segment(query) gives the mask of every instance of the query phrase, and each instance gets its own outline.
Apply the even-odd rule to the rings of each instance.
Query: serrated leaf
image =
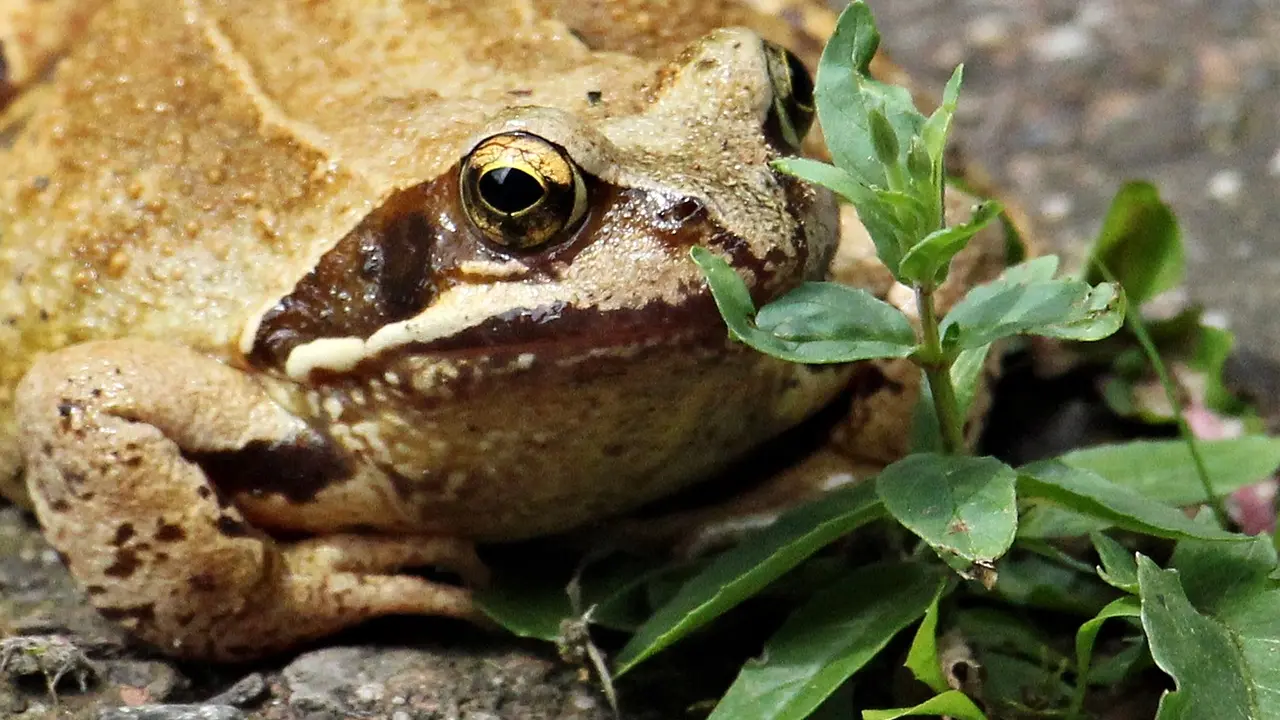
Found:
[[[1145,182],[1129,182],[1116,194],[1089,256],[1090,260],[1084,278],[1089,283],[1101,282],[1103,273],[1097,268],[1099,263],[1109,269],[1134,304],[1140,305],[1163,291],[1175,288],[1181,281],[1186,267],[1179,226],[1173,213],[1161,200],[1155,186]]]
[[[1074,279],[1040,279],[1045,264],[1033,261],[1009,269],[997,280],[972,289],[947,314],[940,327],[943,338],[953,350],[978,347],[1012,335],[1027,334],[1081,340],[1099,339],[1115,332],[1124,322],[1124,300],[1112,284],[1093,286]]]
[[[1070,452],[1060,457],[1061,461],[1073,467],[1093,472],[1142,496],[1173,506],[1194,505],[1204,500],[1204,492],[1186,443],[1181,440],[1142,441],[1100,446]],[[1280,465],[1280,439],[1261,436],[1247,436],[1240,438],[1200,442],[1199,448],[1215,492],[1221,496],[1266,478]],[[1081,516],[1058,507],[1038,506],[1023,515],[1018,536],[1026,538],[1047,538],[1080,536],[1112,526],[1107,520]]]
[[[1090,537],[1103,567],[1098,569],[1098,575],[1111,586],[1133,595],[1138,592],[1137,570],[1135,554],[1110,537],[1099,532],[1091,532]]]
[[[949,690],[913,707],[888,710],[867,710],[862,713],[863,720],[896,720],[900,718],[912,716],[943,716],[960,720],[987,720],[986,716],[968,697],[958,690]]]
[[[1070,466],[1057,460],[1033,463],[1018,469],[1018,493],[1023,500],[1037,498],[1055,503],[1078,513],[1098,518],[1132,531],[1173,539],[1194,538],[1211,540],[1244,541],[1247,537],[1197,523],[1176,509],[1115,484],[1095,473]]]
[[[938,609],[943,589],[940,585],[939,591],[929,606],[913,638],[904,666],[911,671],[914,677],[938,693],[948,690],[949,686],[943,672],[941,661],[939,657],[937,641]]]
[[[617,673],[622,674],[752,596],[827,544],[883,515],[884,511],[870,482],[827,494],[819,501],[787,512],[773,525],[748,537],[735,547],[716,558],[701,572],[685,583],[676,595],[654,613],[619,653],[616,659]]]
[[[1016,474],[1006,465],[991,457],[960,457],[923,453],[909,456],[887,467],[876,479],[877,493],[888,511],[902,524],[940,552],[956,555],[971,563],[990,563],[1007,551],[1015,537],[1017,518],[1015,490]]]
[[[935,286],[945,281],[950,264],[955,255],[964,249],[972,238],[998,216],[1002,209],[999,203],[990,200],[975,208],[970,219],[965,223],[937,230],[929,234],[905,253],[899,264],[901,278],[905,282]]]
[[[1162,695],[1156,720],[1259,720],[1280,717],[1280,708],[1268,701],[1268,712],[1264,712],[1250,692],[1249,681],[1251,675],[1238,648],[1223,625],[1197,611],[1187,599],[1176,571],[1161,569],[1146,556],[1138,556],[1138,573],[1142,606],[1141,618],[1152,656],[1158,666],[1175,679],[1177,690]]]
[[[802,720],[842,683],[878,654],[896,634],[921,617],[944,583],[944,577],[934,569],[914,562],[864,567],[832,585],[801,606],[768,641],[760,659],[747,662],[708,720]]]
[[[759,351],[784,360],[805,363],[834,363],[886,357],[905,357],[914,351],[916,339],[914,331],[902,312],[863,290],[834,283],[805,283],[763,308],[757,313],[746,285],[727,262],[704,248],[694,247],[691,256],[703,271],[719,309],[733,337]]]

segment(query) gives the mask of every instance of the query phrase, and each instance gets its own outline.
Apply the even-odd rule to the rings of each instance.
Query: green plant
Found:
[[[1228,532],[1219,497],[1272,471],[1280,461],[1280,442],[1257,436],[1197,445],[1181,441],[1143,442],[1089,449],[1014,468],[995,458],[967,456],[962,432],[967,403],[991,343],[1020,334],[1090,342],[1111,336],[1126,323],[1160,373],[1164,372],[1136,308],[1126,308],[1126,294],[1138,304],[1178,281],[1182,265],[1176,223],[1149,186],[1133,185],[1120,192],[1084,279],[1056,277],[1057,259],[1045,256],[1015,265],[994,282],[975,288],[940,318],[933,297],[957,252],[1001,211],[996,203],[981,204],[966,223],[948,228],[943,215],[944,149],[962,73],[954,73],[938,110],[927,117],[916,111],[906,90],[876,82],[866,72],[880,40],[868,7],[856,1],[843,14],[821,60],[816,83],[817,109],[835,164],[797,158],[780,160],[777,169],[829,188],[855,206],[887,268],[915,292],[919,329],[898,310],[866,292],[830,283],[807,283],[758,310],[734,269],[706,249],[694,249],[732,337],[770,355],[795,362],[836,363],[887,357],[909,358],[921,368],[940,450],[911,454],[871,479],[794,510],[735,547],[690,570],[652,567],[607,574],[590,593],[575,581],[574,606],[585,597],[591,620],[634,633],[613,662],[621,676],[799,568],[834,541],[868,525],[893,523],[914,540],[870,564],[826,572],[767,643],[759,659],[748,661],[710,716],[715,720],[853,718],[849,684],[908,627],[917,626],[904,665],[929,696],[908,708],[862,711],[865,720],[927,715],[971,719],[994,717],[1087,717],[1090,691],[1122,686],[1154,662],[1177,686],[1161,696],[1157,718],[1280,718],[1280,659],[1268,650],[1280,641],[1280,606],[1276,550],[1270,541]],[[540,603],[511,601],[512,592],[479,596],[495,619],[526,634],[556,640],[560,618],[584,616],[551,587]],[[959,681],[947,657],[958,645],[987,670],[981,693]],[[626,615],[623,600],[656,578],[666,579],[652,614]],[[1028,621],[1044,611],[1076,630],[1055,637]],[[1133,548],[1140,542],[1172,546],[1167,570]],[[1218,514],[1215,522],[1188,517],[1178,506],[1208,503]],[[1076,537],[1074,555],[1055,542]]]

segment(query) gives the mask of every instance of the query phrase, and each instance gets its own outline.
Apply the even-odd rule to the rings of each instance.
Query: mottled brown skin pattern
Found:
[[[803,419],[839,393],[855,368],[801,368],[764,358],[728,341],[688,248],[704,244],[733,262],[762,302],[809,278],[835,277],[901,302],[901,292],[875,263],[855,216],[841,218],[831,197],[770,171],[767,161],[784,153],[761,36],[795,40],[795,28],[736,2],[652,1],[361,2],[119,0],[107,3],[74,42],[40,44],[44,58],[66,55],[50,82],[26,87],[0,118],[0,346],[0,486],[8,497],[33,504],[47,536],[101,612],[174,656],[237,660],[277,652],[368,618],[397,612],[472,617],[468,590],[486,577],[471,544],[557,532],[624,512],[711,475],[754,445]],[[471,149],[500,132],[531,134],[578,169],[583,211],[546,245],[514,252],[480,231],[457,185]],[[916,375],[900,363],[879,366],[887,381],[855,398],[834,457],[879,462],[896,455],[914,397]],[[957,288],[992,273],[1001,239],[981,240],[952,280]],[[436,583],[402,570],[433,565],[457,573],[464,586]],[[819,491],[821,482],[783,478],[771,498]],[[811,60],[816,42],[797,44]]]

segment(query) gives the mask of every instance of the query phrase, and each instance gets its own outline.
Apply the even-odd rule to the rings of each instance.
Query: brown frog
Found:
[[[790,42],[810,60],[820,42],[742,2],[691,0],[308,2],[297,0],[114,0],[61,7],[68,50],[47,83],[33,67],[62,51],[21,32],[9,38],[15,97],[0,124],[0,473],[8,496],[33,505],[45,532],[99,611],[172,655],[237,660],[274,652],[372,617],[397,612],[472,617],[469,587],[486,579],[472,544],[555,533],[619,514],[697,482],[828,403],[855,382],[848,421],[838,433],[848,465],[885,463],[902,453],[917,375],[903,363],[809,368],[775,361],[730,342],[688,248],[705,245],[734,264],[762,302],[806,280],[833,277],[900,300],[904,290],[876,263],[856,217],[827,194],[770,170],[769,160],[793,152],[812,120],[812,84],[803,61],[775,42]],[[1003,240],[991,235],[952,278],[960,287],[998,267]],[[402,570],[431,564],[458,573],[464,586],[435,582]],[[828,12],[804,3],[788,15],[830,26]]]

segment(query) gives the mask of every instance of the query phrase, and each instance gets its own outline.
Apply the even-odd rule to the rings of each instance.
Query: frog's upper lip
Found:
[[[404,338],[398,343],[377,343],[374,338],[321,338],[292,349],[285,364],[286,374],[300,381],[314,373],[347,373],[362,367],[381,367],[411,357],[452,361],[486,358],[508,358],[529,354],[548,360],[590,356],[601,351],[637,349],[664,346],[723,346],[728,336],[713,300],[707,292],[691,295],[678,305],[654,302],[636,308],[614,309],[582,308],[559,302],[530,308],[514,308],[447,335],[424,339]]]
[[[569,354],[586,349],[616,347],[639,344],[687,342],[700,336],[719,342],[724,336],[723,323],[709,293],[697,293],[675,305],[656,301],[634,308],[603,310],[595,308],[582,308],[559,302],[532,308],[517,308],[447,337],[410,344],[402,349],[408,353],[463,355],[515,352],[533,348],[555,354]]]

